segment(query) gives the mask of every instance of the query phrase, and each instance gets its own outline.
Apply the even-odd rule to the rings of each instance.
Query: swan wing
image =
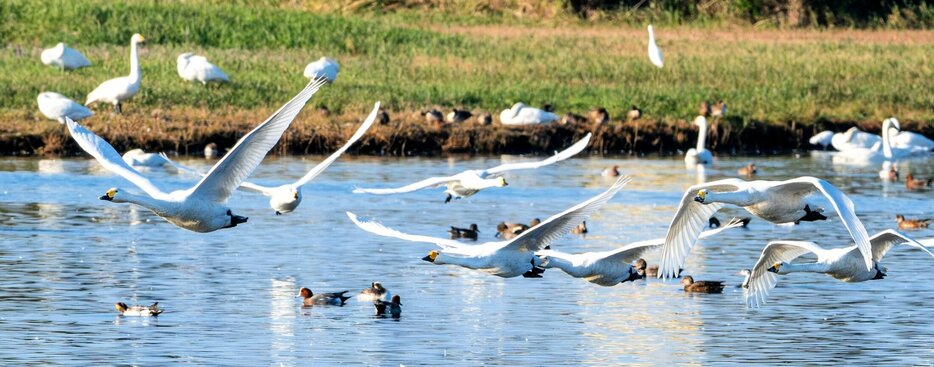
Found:
[[[618,261],[630,263],[644,256],[645,253],[663,245],[665,240],[664,238],[653,239],[635,242],[625,245],[610,253],[606,258],[613,261]],[[728,229],[742,227],[743,222],[737,218],[733,218],[730,222],[723,226],[716,229],[708,230],[701,233],[699,237],[701,239],[707,238],[718,234],[723,231]]]
[[[450,182],[459,181],[458,176],[444,176],[442,177],[433,177],[398,188],[374,189],[358,188],[353,190],[353,193],[364,193],[382,195],[390,194],[405,193],[420,190],[426,188],[442,186]]]
[[[863,257],[868,270],[873,268],[873,254],[868,233],[856,214],[852,201],[841,191],[831,184],[824,180],[813,177],[800,177],[795,179],[785,181],[769,189],[780,195],[806,195],[816,190],[820,191],[830,202],[848,231],[854,240]]]
[[[899,231],[888,229],[874,235],[870,240],[872,248],[873,260],[877,262],[880,261],[891,248],[898,244],[904,244],[921,249],[928,254],[934,257],[934,254],[923,245],[909,236]]]
[[[569,158],[579,153],[585,149],[590,140],[592,134],[588,133],[585,137],[563,151],[557,153],[547,159],[535,162],[529,162],[504,164],[488,169],[484,171],[487,176],[512,170],[525,169],[532,169],[541,167],[555,163]]]
[[[528,251],[534,252],[541,250],[558,238],[562,237],[610,200],[618,191],[631,181],[630,176],[623,176],[618,179],[608,190],[547,219],[534,227],[526,230],[510,241],[506,242],[500,250],[507,250],[523,252]]]
[[[376,119],[378,111],[380,106],[380,102],[376,102],[372,111],[368,116],[363,123],[348,141],[343,146],[313,168],[294,184],[294,186],[302,186],[309,182],[322,172],[335,161],[351,146],[365,134],[368,129],[372,126]]]
[[[771,289],[777,284],[777,275],[766,270],[776,263],[783,262],[787,263],[807,253],[816,253],[820,259],[820,253],[826,251],[815,243],[807,241],[772,241],[767,244],[751,272],[748,282],[748,287],[744,290],[744,295],[747,305],[751,307],[758,307],[765,303],[766,298]]]
[[[81,148],[96,159],[102,166],[126,179],[154,198],[161,198],[167,195],[152,183],[149,179],[143,176],[124,161],[119,153],[108,143],[103,139],[68,117],[65,117],[66,124],[71,135]]]
[[[257,193],[269,196],[272,192],[272,188],[259,185],[244,181],[240,185],[238,189],[245,191]],[[168,163],[176,169],[199,177],[203,177],[207,174],[169,159],[165,153],[159,153],[165,160]]]
[[[217,202],[225,202],[231,194],[255,169],[266,155],[275,145],[306,103],[319,89],[325,82],[320,79],[310,81],[302,91],[264,122],[242,138],[238,142],[207,174],[193,189],[190,195]]]
[[[722,208],[725,204],[716,202],[704,204],[695,201],[694,197],[699,190],[704,189],[715,192],[734,191],[745,185],[745,181],[738,179],[726,179],[693,186],[687,189],[681,200],[680,205],[669,226],[663,247],[663,251],[659,266],[658,278],[676,277],[686,258],[713,214]]]
[[[354,214],[350,212],[346,212],[351,221],[360,228],[368,232],[382,236],[391,237],[408,241],[430,243],[434,244],[444,249],[460,249],[469,247],[454,240],[427,236],[406,234],[386,227],[379,223],[371,221],[362,220]]]

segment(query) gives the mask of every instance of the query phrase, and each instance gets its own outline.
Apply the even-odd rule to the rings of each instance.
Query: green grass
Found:
[[[14,0],[0,3],[0,37],[7,46],[0,51],[0,116],[35,111],[35,98],[40,91],[55,90],[82,103],[85,95],[103,80],[129,73],[128,40],[134,31],[145,35],[149,44],[142,54],[143,90],[124,106],[128,109],[195,107],[203,109],[275,107],[285,102],[307,82],[301,75],[305,65],[325,54],[339,60],[342,70],[337,82],[315,97],[313,103],[348,113],[362,113],[378,99],[394,111],[413,112],[432,105],[497,112],[519,101],[536,105],[550,101],[559,112],[572,111],[580,113],[594,106],[605,106],[613,116],[622,116],[631,104],[641,107],[650,119],[681,120],[692,118],[700,101],[722,99],[730,105],[729,115],[737,120],[776,123],[795,121],[807,123],[820,120],[875,121],[894,115],[906,121],[934,122],[934,63],[934,39],[928,31],[758,31],[748,27],[663,27],[656,30],[667,63],[659,71],[646,60],[644,28],[603,22],[593,25],[576,22],[537,24],[526,20],[513,27],[507,18],[495,17],[487,22],[455,18],[453,26],[436,14],[420,18],[410,11],[391,14],[320,14],[277,6],[174,3],[139,1],[123,4],[89,0],[45,2]],[[228,72],[234,84],[207,87],[182,81],[175,72],[175,57],[186,50],[202,54]],[[39,52],[61,40],[83,51],[95,66],[64,74],[39,62]]]

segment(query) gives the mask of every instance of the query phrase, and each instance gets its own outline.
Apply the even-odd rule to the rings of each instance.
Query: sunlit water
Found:
[[[889,271],[886,280],[846,284],[821,275],[803,274],[782,277],[764,309],[746,309],[735,271],[753,265],[766,241],[781,239],[814,240],[826,247],[847,246],[849,237],[837,218],[783,229],[754,219],[749,229],[735,230],[699,243],[685,266],[697,279],[724,280],[732,287],[717,295],[686,295],[676,282],[642,281],[603,288],[550,269],[542,279],[504,279],[461,268],[435,265],[420,260],[433,246],[378,237],[357,229],[343,213],[349,210],[406,232],[444,237],[449,225],[479,224],[482,240],[492,240],[496,222],[546,218],[602,191],[612,182],[598,173],[613,162],[635,179],[588,222],[591,233],[585,238],[569,235],[554,243],[555,248],[570,252],[611,249],[624,243],[663,236],[683,190],[698,180],[697,173],[685,169],[680,159],[574,159],[541,169],[508,173],[509,185],[445,205],[439,189],[394,196],[352,195],[352,187],[403,185],[425,177],[498,164],[500,157],[434,159],[344,158],[303,190],[305,200],[297,212],[276,217],[264,197],[237,192],[228,203],[236,213],[250,217],[248,224],[204,235],[181,230],[139,207],[97,200],[111,186],[140,191],[88,160],[3,159],[0,163],[0,365],[154,365],[181,364],[279,366],[343,363],[370,365],[709,365],[722,363],[863,365],[930,365],[934,359],[934,259],[910,247],[896,248],[883,260]],[[807,174],[823,177],[849,193],[870,233],[893,227],[896,212],[915,217],[932,215],[933,192],[907,192],[902,184],[883,184],[878,178],[879,167],[834,167],[829,159],[808,157],[756,158],[763,179],[782,179]],[[317,291],[359,290],[378,280],[403,299],[402,319],[373,318],[372,304],[350,301],[346,307],[302,308],[295,295],[302,285]],[[298,178],[321,157],[268,159],[252,179],[258,183],[278,184]],[[112,305],[120,300],[132,304],[158,301],[167,311],[157,319],[119,317]],[[722,158],[705,173],[707,181],[732,176],[747,160]],[[174,189],[189,186],[196,178],[156,169],[146,174]],[[901,162],[900,169],[924,177],[934,176],[934,160]],[[934,237],[934,230],[912,231],[915,237]],[[188,163],[205,169],[209,162],[189,159]]]

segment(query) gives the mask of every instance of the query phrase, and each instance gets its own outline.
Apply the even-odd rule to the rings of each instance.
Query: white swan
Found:
[[[500,122],[504,125],[518,125],[539,124],[543,124],[557,121],[560,117],[554,113],[528,106],[520,102],[513,105],[511,108],[503,110],[500,115]]]
[[[810,145],[820,145],[825,149],[832,144],[833,137],[835,133],[829,130],[825,130],[813,136],[809,140]]]
[[[511,240],[490,242],[477,245],[469,245],[454,240],[401,233],[375,222],[359,220],[353,213],[347,212],[351,220],[362,229],[381,236],[391,237],[410,241],[432,243],[440,247],[441,251],[433,250],[423,259],[438,265],[450,264],[483,271],[489,274],[507,278],[523,275],[527,277],[538,277],[543,270],[538,267],[541,261],[534,253],[543,249],[559,238],[565,235],[573,228],[586,219],[608,201],[623,187],[629,182],[630,178],[626,176],[619,179],[606,191],[544,221],[538,225],[523,232]]]
[[[706,138],[708,127],[707,119],[703,115],[698,115],[693,122],[699,129],[696,147],[689,149],[685,155],[684,161],[687,166],[691,167],[698,164],[705,165],[713,163],[713,157],[711,152],[705,148]]]
[[[870,148],[874,145],[881,142],[882,138],[878,135],[864,132],[857,127],[853,127],[842,133],[838,133],[834,134],[831,140],[831,144],[837,151],[846,151],[851,149]]]
[[[660,49],[656,43],[654,35],[653,26],[648,24],[648,34],[649,38],[648,49],[648,55],[650,60],[652,64],[659,68],[663,68],[662,54]]]
[[[776,224],[806,221],[826,220],[822,210],[809,198],[816,193],[820,193],[829,201],[863,254],[866,268],[872,268],[871,250],[868,233],[856,215],[852,201],[841,191],[826,181],[812,177],[801,177],[784,181],[746,181],[739,179],[726,179],[693,186],[686,191],[668,229],[659,268],[659,277],[675,277],[702,230],[708,223],[709,218],[726,204],[740,206],[750,213],[760,218]]]
[[[163,166],[167,163],[169,163],[168,159],[163,155],[156,153],[147,153],[141,149],[133,149],[123,154],[122,159],[129,165],[135,167],[159,167]]]
[[[232,227],[245,222],[247,218],[234,215],[225,203],[233,191],[249,176],[279,139],[305,104],[322,85],[323,81],[317,80],[311,82],[296,96],[265,121],[242,138],[211,170],[200,182],[191,188],[167,193],[162,191],[152,182],[126,163],[110,144],[70,119],[66,119],[69,130],[75,141],[104,167],[128,180],[144,191],[148,195],[134,195],[112,187],[100,199],[118,203],[127,202],[136,204],[147,208],[176,226],[196,232],[211,232],[219,229]]]
[[[532,169],[546,166],[571,157],[582,151],[587,145],[591,137],[589,132],[584,138],[563,151],[557,153],[553,156],[541,161],[520,163],[504,164],[484,170],[467,170],[452,176],[433,177],[398,188],[380,189],[368,189],[360,188],[354,189],[352,193],[364,193],[381,195],[405,193],[428,188],[447,186],[445,191],[447,195],[445,203],[449,202],[454,198],[470,197],[483,189],[494,187],[502,187],[508,185],[501,174],[507,171],[523,169]]]
[[[84,106],[58,93],[52,92],[43,92],[38,95],[37,100],[38,107],[41,113],[50,119],[58,121],[64,125],[66,116],[73,120],[78,121],[91,116],[93,112]]]
[[[541,267],[546,269],[551,268],[559,268],[569,275],[576,278],[582,278],[587,281],[602,286],[614,286],[623,282],[637,280],[643,278],[632,264],[632,262],[642,257],[644,253],[664,245],[664,238],[635,242],[610,251],[592,252],[573,254],[547,249],[535,253],[542,261]],[[727,229],[740,227],[744,224],[741,220],[734,219],[726,225],[717,229],[705,231],[698,238],[707,238]]]
[[[928,154],[929,150],[923,146],[902,148],[894,146],[894,138],[900,134],[900,126],[897,120],[893,118],[889,118],[882,121],[882,137],[881,142],[876,143],[870,148],[853,148],[837,153],[833,158],[833,163],[854,164],[865,164],[876,163],[886,160],[893,160],[911,156]]]
[[[131,37],[130,72],[128,76],[111,79],[104,82],[88,94],[85,105],[89,105],[96,102],[103,102],[113,104],[116,112],[121,113],[121,102],[131,98],[137,94],[140,88],[141,82],[141,74],[138,57],[138,44],[145,41],[144,37],[139,34],[135,34]]]
[[[815,243],[807,241],[770,241],[763,250],[747,281],[744,293],[747,305],[757,307],[764,303],[769,292],[777,283],[777,274],[782,275],[798,272],[822,273],[845,282],[859,282],[882,279],[885,275],[886,268],[878,263],[892,247],[901,243],[922,249],[934,258],[934,254],[921,244],[901,232],[890,229],[878,233],[870,239],[872,254],[872,267],[867,270],[863,265],[863,257],[855,245],[843,248],[825,249]],[[791,261],[807,253],[813,253],[818,257],[815,263],[791,263]]]
[[[899,122],[895,117],[891,117],[889,120],[898,127],[898,131],[894,136],[892,140],[892,146],[896,149],[903,149],[911,152],[914,154],[931,152],[934,148],[934,141],[920,134],[907,131],[901,131]]]
[[[307,65],[303,74],[306,78],[310,78],[312,79],[320,77],[324,77],[328,83],[332,83],[336,81],[337,76],[339,72],[339,66],[336,60],[322,56],[321,58]]]
[[[55,46],[42,51],[40,57],[43,64],[59,68],[63,70],[71,70],[83,67],[91,66],[91,63],[82,53],[75,49],[67,47],[64,43],[59,43]]]
[[[261,194],[268,197],[270,207],[279,215],[294,211],[302,201],[301,188],[320,174],[342,155],[347,149],[363,136],[375,121],[380,107],[380,102],[377,102],[370,114],[350,139],[338,150],[314,167],[296,182],[273,187],[264,186],[248,182],[241,183],[239,189]],[[170,160],[166,160],[176,168],[200,175],[204,174]]]
[[[228,76],[218,67],[208,61],[206,57],[193,54],[189,52],[180,54],[177,58],[177,70],[180,77],[185,80],[191,82],[199,82],[206,85],[209,82],[230,82]]]

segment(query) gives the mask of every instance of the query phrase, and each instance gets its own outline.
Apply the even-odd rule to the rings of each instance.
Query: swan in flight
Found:
[[[305,104],[324,83],[320,79],[311,82],[296,96],[265,121],[243,137],[238,142],[211,170],[201,181],[191,188],[167,193],[162,191],[152,182],[126,163],[110,144],[82,126],[66,117],[66,122],[73,139],[102,165],[142,189],[147,195],[134,195],[118,188],[111,188],[99,199],[119,203],[128,202],[145,207],[176,226],[195,232],[210,232],[224,228],[230,228],[245,222],[247,218],[235,215],[225,204],[231,194],[256,168],[268,152],[274,146]]]
[[[521,102],[520,102],[513,105],[511,108],[503,110],[500,115],[500,122],[504,125],[516,125],[543,124],[553,122],[558,120],[559,116],[551,112],[544,111],[544,110],[528,106]]]
[[[507,278],[520,276],[535,277],[542,271],[538,266],[542,263],[534,252],[541,251],[587,218],[607,202],[631,180],[627,175],[618,179],[608,190],[545,220],[540,224],[525,231],[511,240],[488,242],[476,245],[468,245],[455,240],[402,233],[371,221],[361,221],[354,213],[346,212],[350,219],[361,229],[382,236],[391,237],[409,241],[431,243],[439,246],[441,250],[433,250],[423,259],[438,265],[447,264],[456,265],[485,272],[489,274]]]
[[[486,188],[508,186],[506,179],[500,175],[507,171],[523,169],[532,169],[546,166],[571,157],[584,150],[592,136],[588,133],[584,138],[563,151],[557,153],[553,156],[541,161],[520,163],[504,164],[484,170],[467,170],[452,176],[433,177],[398,188],[382,189],[368,189],[360,188],[354,189],[352,193],[364,193],[381,195],[406,193],[427,188],[446,186],[446,204],[454,198],[469,197]]]
[[[649,38],[648,49],[648,54],[649,58],[653,65],[659,68],[663,68],[662,54],[660,49],[656,43],[654,35],[653,26],[648,24],[648,34]]]
[[[303,75],[307,78],[313,79],[321,77],[325,78],[329,84],[336,81],[337,76],[339,72],[339,66],[336,60],[322,56],[319,60],[309,63],[304,70]]]
[[[52,92],[42,92],[37,98],[38,107],[41,113],[51,120],[56,120],[63,124],[65,123],[65,117],[69,117],[73,120],[78,121],[89,117],[94,114],[90,109],[58,93]]]
[[[91,66],[91,63],[82,53],[75,49],[68,47],[63,43],[59,43],[55,46],[42,51],[40,57],[43,64],[59,68],[62,70],[71,70],[83,67]]]
[[[380,102],[376,102],[373,110],[347,143],[313,168],[297,181],[279,186],[264,186],[249,182],[240,183],[239,189],[260,194],[269,197],[269,204],[277,216],[294,211],[302,201],[302,187],[319,175],[335,161],[351,146],[365,134],[375,121],[380,107]],[[203,176],[204,174],[193,169],[182,165],[170,160],[166,161],[180,170]]]
[[[900,232],[890,229],[878,233],[870,239],[872,254],[872,267],[868,270],[863,266],[862,255],[855,245],[841,248],[825,249],[813,242],[805,241],[772,241],[767,244],[747,279],[744,293],[747,305],[757,307],[764,303],[769,292],[777,284],[777,275],[801,272],[822,273],[845,282],[859,282],[884,279],[886,268],[879,264],[886,253],[896,244],[904,244],[919,248],[933,257],[933,253],[915,240]],[[791,263],[794,259],[811,252],[817,256],[817,261],[813,263]]]
[[[644,253],[664,245],[664,238],[660,238],[636,242],[608,251],[571,254],[549,249],[541,250],[535,253],[541,260],[541,267],[546,269],[551,268],[559,268],[569,275],[576,278],[582,278],[587,281],[602,286],[614,286],[623,282],[636,280],[644,278],[632,263],[642,257]],[[715,235],[724,230],[743,226],[743,220],[734,219],[725,226],[712,230],[705,231],[698,237],[702,239]]]
[[[707,119],[703,115],[698,115],[693,122],[699,129],[696,148],[689,149],[685,155],[684,161],[687,166],[692,167],[695,165],[707,165],[713,163],[713,157],[711,152],[705,148],[706,138],[708,127]]]
[[[135,34],[131,37],[130,70],[130,75],[111,79],[104,82],[88,94],[85,105],[87,106],[96,102],[103,102],[113,104],[116,112],[120,114],[122,102],[131,98],[137,94],[140,88],[141,82],[141,73],[138,58],[138,44],[144,42],[145,38],[139,34]]]
[[[208,61],[206,57],[192,54],[188,52],[180,54],[177,58],[177,70],[180,77],[185,80],[191,82],[199,82],[205,85],[209,82],[230,82],[228,76],[218,67]]]
[[[864,257],[866,270],[872,268],[872,252],[870,246],[868,233],[856,215],[853,203],[843,192],[824,180],[812,177],[800,177],[784,181],[746,181],[734,178],[710,182],[693,186],[686,190],[679,207],[669,226],[659,267],[659,277],[672,277],[676,276],[703,228],[708,225],[709,218],[726,204],[740,206],[750,213],[762,219],[777,224],[824,220],[823,209],[818,207],[811,198],[813,194],[820,193],[829,201],[854,240]]]

